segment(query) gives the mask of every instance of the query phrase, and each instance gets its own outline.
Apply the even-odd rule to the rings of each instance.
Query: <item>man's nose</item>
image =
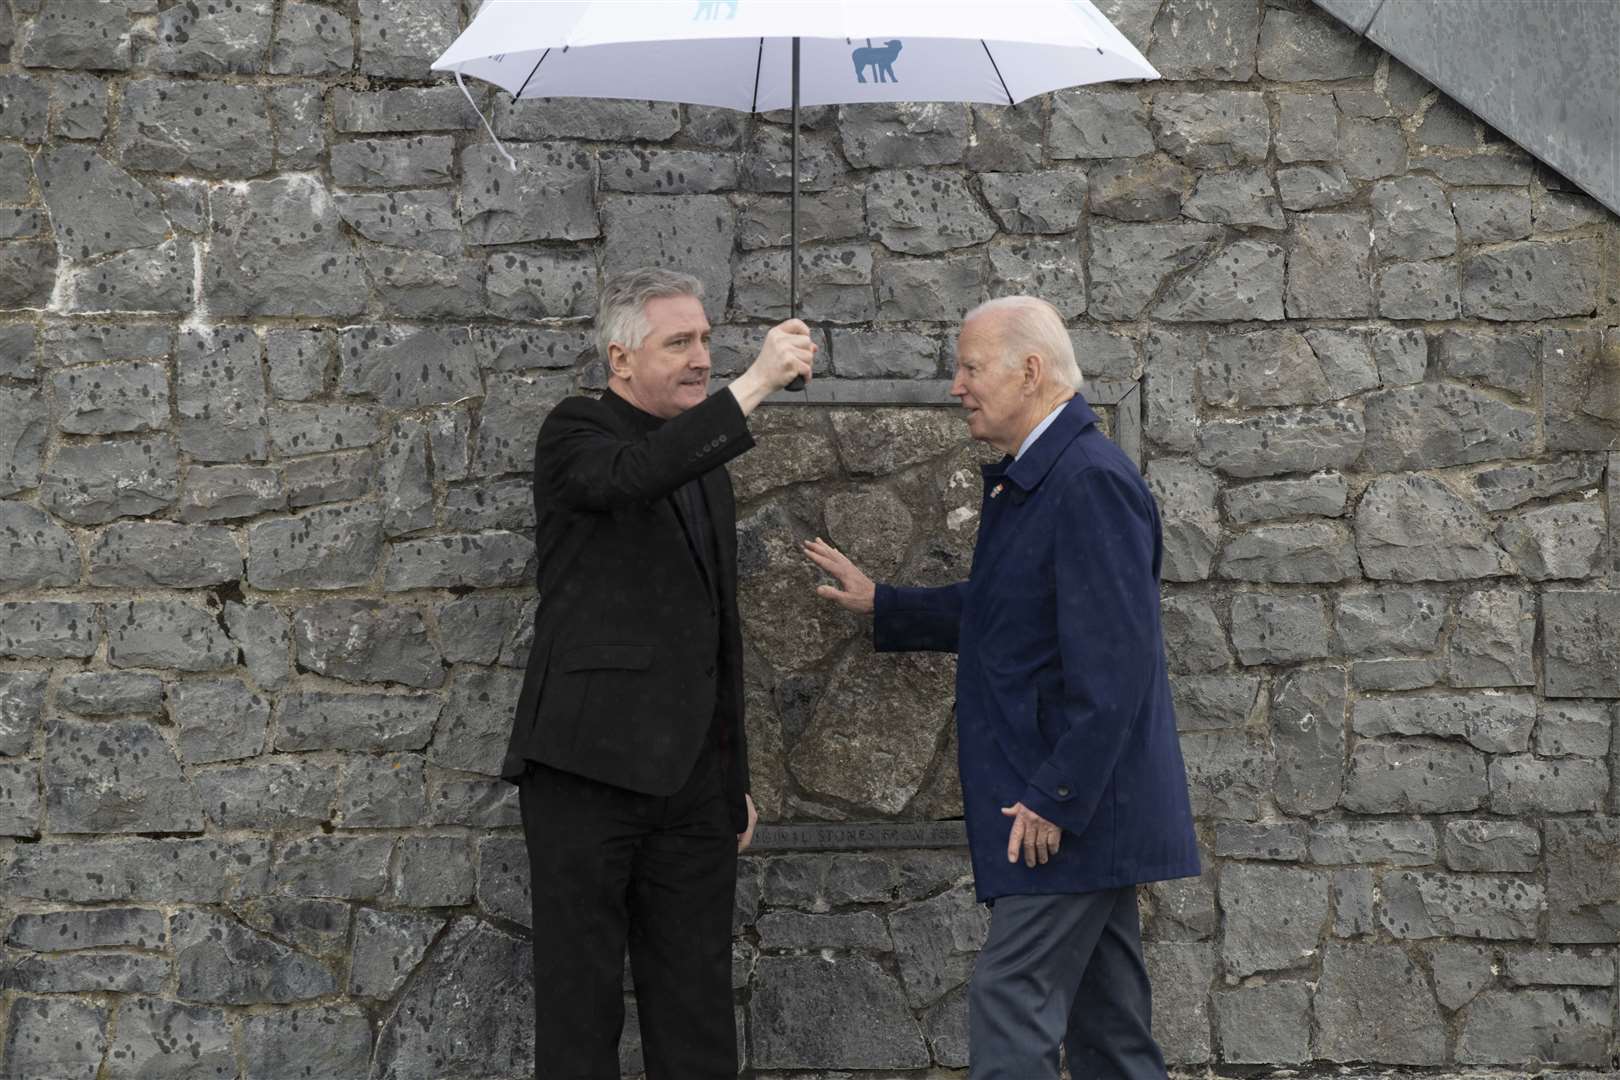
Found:
[[[706,371],[712,369],[712,357],[708,346],[700,344],[697,349],[693,352],[689,361],[689,366],[694,369]]]
[[[965,397],[967,391],[963,377],[959,371],[953,378],[949,391],[950,395],[960,398]]]

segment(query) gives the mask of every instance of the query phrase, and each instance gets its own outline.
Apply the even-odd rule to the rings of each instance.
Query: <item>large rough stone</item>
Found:
[[[577,146],[564,143],[511,144],[508,148],[519,163],[515,175],[502,157],[490,145],[473,145],[461,151],[463,229],[469,242],[477,244],[503,244],[552,239],[579,240],[600,236],[594,197],[595,167],[590,155]]]
[[[1171,671],[1201,673],[1219,670],[1232,663],[1232,653],[1226,642],[1226,633],[1212,606],[1203,598],[1174,595],[1163,598],[1161,606],[1161,626]]]
[[[360,139],[333,145],[330,155],[330,168],[335,182],[346,188],[408,187],[448,182],[454,176],[454,139],[450,136],[419,135],[405,138]],[[288,16],[283,14],[284,25]]]
[[[13,996],[8,1015],[2,1068],[6,1080],[95,1080],[108,1047],[107,1026],[108,1010],[103,1006],[72,998]]]
[[[57,708],[85,715],[105,716],[160,712],[163,705],[163,683],[158,675],[121,672],[76,672],[63,678],[57,693]]]
[[[1314,1056],[1332,1061],[1416,1065],[1439,1065],[1446,1059],[1446,1031],[1427,981],[1401,948],[1391,945],[1329,944],[1324,951],[1322,971],[1314,999],[1317,1027],[1314,1039]]]
[[[49,306],[57,280],[59,260],[56,246],[48,241],[26,240],[0,243],[0,307],[7,310],[31,308],[42,309]]]
[[[60,250],[78,260],[118,251],[153,246],[163,242],[169,231],[169,221],[161,209],[158,197],[123,170],[111,164],[88,146],[65,145],[43,151],[34,164],[42,199],[48,207]]]
[[[1099,320],[1132,320],[1138,318],[1172,275],[1202,262],[1214,250],[1222,231],[1216,226],[1198,224],[1094,224],[1091,230],[1090,293],[1089,312]]]
[[[43,659],[86,658],[95,654],[101,633],[94,604],[50,601],[0,602],[0,656]]]
[[[1276,179],[1280,202],[1285,209],[1293,211],[1313,210],[1337,206],[1349,200],[1355,193],[1355,185],[1338,165],[1301,165],[1278,170]]]
[[[1593,314],[1600,296],[1601,250],[1596,240],[1580,239],[1561,242],[1522,242],[1475,254],[1464,261],[1462,273],[1462,302],[1465,315],[1497,321],[1532,320]]]
[[[437,696],[406,694],[344,694],[309,691],[283,694],[276,719],[274,748],[281,752],[319,750],[390,751],[421,749],[428,744],[442,705]]]
[[[244,1016],[242,1023],[242,1048],[248,1076],[322,1077],[331,1080],[363,1080],[367,1077],[371,1046],[371,1024],[363,1010],[351,1004],[287,1008]]]
[[[1521,822],[1485,820],[1453,820],[1446,823],[1444,843],[1446,866],[1453,870],[1465,872],[1503,872],[1522,873],[1533,872],[1538,868],[1541,848],[1540,834],[1535,827]]]
[[[47,725],[44,767],[45,806],[51,831],[60,833],[199,832],[203,829],[203,812],[199,797],[181,771],[181,766],[153,723],[139,720],[85,721],[57,720]]]
[[[989,286],[992,293],[998,295],[1038,295],[1050,302],[1066,320],[1083,315],[1086,305],[1086,289],[1081,256],[1077,245],[1069,241],[1027,240],[989,249],[988,255],[991,272]]]
[[[194,588],[237,580],[242,577],[243,558],[234,538],[228,530],[220,527],[192,526],[153,521],[116,523],[103,532],[89,548],[90,584],[102,586],[114,585],[136,587],[163,586]]]
[[[1355,526],[1358,550],[1367,577],[1402,581],[1451,580],[1499,576],[1513,572],[1513,561],[1489,534],[1488,524],[1477,510],[1433,478],[1418,473],[1379,477],[1369,486],[1356,513]]]
[[[349,72],[353,67],[355,47],[349,19],[322,4],[292,0],[284,5],[269,57],[269,72],[279,75],[335,75]]]
[[[423,761],[419,755],[402,754],[383,756],[367,755],[352,761],[345,771],[339,788],[336,824],[346,828],[401,828],[418,824],[426,814]]]
[[[456,0],[424,0],[418,4],[400,5],[381,0],[361,0],[359,10],[359,38],[362,73],[383,78],[423,79],[430,76],[430,65],[452,42],[460,23],[460,7]]]
[[[522,678],[519,672],[507,670],[486,671],[471,670],[457,672],[450,685],[443,710],[438,719],[432,744],[427,753],[427,760],[436,766],[494,776],[499,774],[513,715],[521,688]]]
[[[1555,943],[1613,943],[1620,940],[1620,817],[1582,817],[1546,820],[1543,824],[1548,905],[1548,940]]]
[[[437,687],[444,683],[445,673],[438,650],[429,639],[420,613],[412,609],[394,607],[370,600],[334,600],[299,609],[293,617],[293,632],[299,665],[320,674],[350,682],[395,682],[414,687]]]
[[[1250,226],[1278,230],[1284,229],[1286,224],[1273,181],[1260,169],[1239,169],[1228,172],[1207,173],[1200,177],[1195,188],[1182,204],[1182,213],[1190,219],[1237,226]]]
[[[1383,260],[1415,261],[1453,254],[1458,249],[1457,228],[1443,185],[1431,178],[1416,176],[1380,181],[1373,186],[1371,197],[1375,250]]]
[[[209,1004],[283,1004],[333,993],[338,989],[334,975],[318,962],[231,918],[198,909],[187,909],[178,913],[171,919],[178,978],[177,995],[183,1000]]]
[[[1536,702],[1530,694],[1464,693],[1397,697],[1366,698],[1355,703],[1351,722],[1356,734],[1367,738],[1390,735],[1429,736],[1460,739],[1487,753],[1518,753],[1527,750],[1536,716]]]
[[[1503,389],[1521,398],[1529,397],[1536,381],[1539,356],[1539,337],[1534,333],[1487,333],[1449,330],[1437,336],[1435,343],[1436,356],[1445,372],[1451,376]]]
[[[1224,3],[1217,0],[1168,0],[1158,12],[1153,24],[1152,45],[1147,51],[1148,59],[1165,77],[1175,79],[1202,79],[1247,82],[1255,75],[1261,14],[1246,3]]]
[[[1168,451],[1191,452],[1197,449],[1197,432],[1199,428],[1197,370],[1204,346],[1204,335],[1199,331],[1172,329],[1154,329],[1147,335],[1145,373],[1142,401],[1144,432],[1151,441]]]
[[[1281,247],[1258,241],[1243,240],[1228,245],[1170,286],[1154,310],[1156,317],[1168,321],[1228,321],[1281,320],[1284,316],[1285,252]]]
[[[1214,945],[1193,943],[1151,942],[1144,947],[1144,960],[1149,979],[1157,989],[1159,1007],[1154,1010],[1152,1029],[1168,1063],[1196,1065],[1211,1061],[1209,1001],[1211,985],[1214,981],[1216,962]]]
[[[240,0],[232,5],[210,5],[204,8],[194,4],[176,4],[160,13],[157,30],[156,65],[162,71],[204,74],[253,74],[262,70],[262,62],[270,42],[274,8],[273,0]]]
[[[1455,319],[1460,316],[1457,270],[1453,265],[1441,262],[1414,262],[1389,265],[1378,272],[1376,284],[1378,315],[1390,319],[1437,321]]]
[[[75,585],[80,579],[80,562],[78,548],[71,535],[42,511],[28,504],[14,501],[0,501],[0,590]]]
[[[1607,531],[1602,508],[1594,502],[1579,502],[1530,509],[1505,520],[1496,531],[1497,539],[1518,564],[1524,576],[1533,581],[1590,577],[1600,569],[1600,554]]]
[[[951,719],[947,703],[954,685],[955,665],[948,659],[922,653],[890,658],[862,650],[836,670],[809,726],[789,755],[789,766],[806,790],[885,814],[899,813],[918,791],[937,752],[940,730]],[[875,760],[885,761],[885,768],[875,771],[865,764]]]
[[[169,716],[178,731],[178,748],[181,761],[188,765],[241,759],[259,755],[266,747],[271,702],[252,691],[239,679],[187,680],[176,683],[169,697]]]
[[[1547,903],[1544,887],[1525,878],[1450,874],[1438,872],[1398,871],[1384,876],[1381,921],[1388,932],[1398,938],[1424,938],[1449,936],[1474,937],[1495,940],[1533,940],[1537,935],[1540,912]]]
[[[141,79],[125,84],[121,100],[117,144],[124,166],[139,170],[221,178],[258,176],[272,165],[272,132],[262,90],[254,86],[211,81],[186,81],[166,79]]]
[[[1407,740],[1381,741],[1368,739],[1359,743],[1352,753],[1342,802],[1346,808],[1359,813],[1441,813],[1478,810],[1484,806],[1489,791],[1485,755],[1465,746],[1441,746]]]
[[[0,385],[0,494],[8,495],[40,485],[49,428],[49,406],[37,389]]]
[[[1177,218],[1194,180],[1192,171],[1159,155],[1150,159],[1122,159],[1105,162],[1094,167],[1089,175],[1090,205],[1093,213],[1123,221],[1143,221],[1172,220]]]
[[[2,878],[8,895],[63,903],[136,902],[154,904],[219,903],[266,890],[270,841],[264,839],[218,840],[217,838],[159,840],[145,839],[33,844],[20,848]]]
[[[751,1064],[763,1069],[913,1069],[927,1067],[931,1060],[926,1043],[893,977],[872,960],[854,957],[827,959],[817,956],[759,958],[750,1006]]]
[[[1541,363],[1545,437],[1548,450],[1611,450],[1620,436],[1620,329],[1611,329],[1605,336],[1594,330],[1549,330],[1542,333]]]
[[[156,247],[120,252],[97,264],[73,267],[66,276],[63,291],[67,298],[65,308],[76,315],[105,312],[146,312],[178,314],[188,311],[196,301],[193,295],[195,248],[191,241],[175,239]]]
[[[1329,523],[1302,523],[1258,526],[1239,535],[1226,545],[1221,557],[1220,576],[1237,580],[1291,583],[1327,583],[1341,581],[1354,576],[1360,571],[1349,532],[1342,526]]]
[[[1525,503],[1585,489],[1596,490],[1604,474],[1604,460],[1595,456],[1569,455],[1544,464],[1514,465],[1491,469],[1471,476],[1470,483],[1477,502],[1487,510],[1496,511],[1511,509]]]
[[[1435,863],[1438,852],[1438,840],[1433,826],[1423,822],[1401,821],[1322,822],[1312,828],[1309,839],[1309,851],[1312,862],[1325,865],[1384,864],[1399,866],[1427,866]]]
[[[137,996],[120,1003],[116,1023],[117,1037],[113,1040],[107,1060],[107,1080],[143,1080],[147,1078],[170,1080],[189,1080],[215,1075],[227,1075],[237,1067],[232,1027],[222,1009],[178,1004],[158,997]]]
[[[392,544],[384,563],[384,589],[391,592],[434,587],[493,587],[525,584],[534,578],[535,550],[533,541],[516,533],[501,531],[451,535],[415,540],[398,541]]]
[[[1303,815],[1325,811],[1338,804],[1343,787],[1346,741],[1345,725],[1346,693],[1343,669],[1328,668],[1294,673],[1277,682],[1270,711],[1272,738],[1278,761],[1275,795],[1279,808],[1287,813]]]
[[[1264,162],[1270,143],[1270,119],[1263,95],[1254,92],[1207,91],[1199,93],[1158,94],[1153,103],[1153,125],[1159,145],[1187,164],[1199,167],[1220,167]]]
[[[169,382],[166,366],[155,363],[129,363],[69,368],[52,374],[52,384],[58,405],[58,427],[65,432],[75,434],[103,434],[158,430],[169,426]]]
[[[1472,592],[1460,599],[1448,653],[1451,685],[1468,687],[1533,685],[1536,681],[1533,654],[1536,620],[1535,602],[1530,594],[1508,590]]]
[[[32,750],[43,713],[48,671],[23,670],[0,672],[0,755],[20,756]]]
[[[1494,813],[1523,818],[1543,815],[1599,811],[1605,806],[1610,787],[1609,767],[1606,762],[1579,758],[1545,761],[1528,754],[1497,757],[1490,765],[1491,808]]]
[[[1339,112],[1332,95],[1324,93],[1277,93],[1275,97],[1278,121],[1275,143],[1275,151],[1279,162],[1328,161],[1337,156]],[[1341,169],[1338,174],[1340,184],[1345,180]],[[1319,171],[1325,172],[1338,166],[1328,166]],[[1279,170],[1279,182],[1283,174]]]
[[[1221,956],[1228,975],[1237,977],[1300,966],[1315,955],[1329,917],[1329,885],[1327,874],[1287,867],[1226,862],[1221,868],[1219,897],[1225,921]]]
[[[1373,240],[1369,215],[1365,212],[1321,213],[1302,214],[1294,220],[1293,248],[1288,260],[1286,307],[1289,318],[1354,318],[1369,315],[1374,311],[1370,259]]]
[[[1344,513],[1348,496],[1348,484],[1342,473],[1324,472],[1306,478],[1257,482],[1226,489],[1223,494],[1225,513],[1228,520],[1236,524],[1249,524],[1299,516],[1315,516],[1338,517]]]
[[[323,183],[312,174],[295,174],[216,191],[213,199],[214,227],[203,279],[208,309],[215,315],[259,316],[269,315],[338,316],[363,313],[369,293],[363,269],[343,233],[333,197]]]
[[[1366,435],[1363,415],[1359,408],[1329,407],[1273,412],[1263,416],[1204,422],[1199,429],[1199,461],[1230,476],[1248,478],[1349,467],[1361,456]]]
[[[1182,676],[1172,678],[1172,698],[1179,731],[1219,731],[1245,727],[1258,711],[1260,682],[1259,677],[1239,675]]]
[[[331,821],[338,780],[336,768],[301,762],[281,762],[262,765],[217,768],[196,773],[194,783],[210,820],[218,827],[229,829],[285,829],[312,828]]]
[[[108,661],[114,666],[172,668],[188,671],[210,671],[232,666],[237,662],[238,652],[213,610],[176,600],[138,600],[107,606]]]
[[[194,465],[187,469],[184,485],[180,492],[177,513],[180,520],[188,523],[230,520],[257,516],[261,513],[285,508],[287,501],[280,472],[268,467],[223,465],[209,466]]]
[[[1180,738],[1187,774],[1190,799],[1195,816],[1253,821],[1260,817],[1262,804],[1272,788],[1275,763],[1268,746],[1240,732],[1190,733]]]
[[[70,3],[26,6],[23,10],[37,13],[26,29],[20,45],[20,61],[30,67],[126,70],[131,67],[132,16],[139,5],[127,0],[91,6]]]
[[[1428,383],[1398,387],[1366,395],[1367,443],[1363,465],[1376,471],[1395,471],[1417,468],[1432,468],[1532,455],[1537,437],[1537,416],[1533,410],[1516,408],[1478,390],[1446,383]]]
[[[390,998],[406,980],[427,951],[444,922],[443,917],[379,911],[365,909],[357,914],[350,962],[348,992],[356,997]]]
[[[1155,149],[1152,133],[1148,125],[1148,106],[1136,92],[1128,90],[1097,89],[1089,88],[1062,90],[1052,94],[1052,109],[1046,140],[1051,156],[1058,160],[1093,158],[1125,158],[1151,154]]]
[[[1431,651],[1437,645],[1447,607],[1444,598],[1437,594],[1407,589],[1385,591],[1342,594],[1339,598],[1336,611],[1336,630],[1340,648],[1352,656],[1382,656],[1391,653],[1418,653]]]
[[[847,159],[857,168],[888,168],[945,165],[960,162],[969,144],[970,132],[970,113],[967,105],[947,102],[919,102],[915,103],[875,103],[843,106],[839,111],[838,130]]]
[[[438,404],[478,395],[482,390],[470,340],[464,331],[426,329],[394,325],[351,327],[341,333],[339,387],[344,394],[369,396],[389,408],[407,408]]]
[[[1266,12],[1259,39],[1258,72],[1267,79],[1284,82],[1311,82],[1371,77],[1377,68],[1380,54],[1376,47],[1324,13],[1308,9],[1297,11],[1270,7]]]
[[[1457,1041],[1457,1061],[1466,1064],[1515,1064],[1529,1061],[1603,1067],[1610,1065],[1608,1049],[1612,1032],[1612,994],[1607,991],[1562,989],[1550,990],[1485,991],[1469,1007]]]
[[[1169,459],[1158,459],[1150,462],[1146,473],[1149,486],[1160,506],[1163,518],[1164,548],[1163,577],[1171,581],[1200,581],[1209,577],[1221,536],[1219,516],[1216,504],[1218,485],[1213,474],[1194,463]]]
[[[1602,758],[1609,754],[1611,739],[1611,719],[1608,705],[1604,703],[1550,702],[1543,701],[1540,706],[1534,741],[1535,753],[1545,757],[1575,756]]]
[[[891,250],[907,254],[936,254],[983,242],[995,234],[995,227],[961,179],[918,171],[900,170],[874,174],[866,186],[868,224],[874,236]]]
[[[381,554],[382,532],[380,513],[374,506],[359,504],[349,507],[317,509],[301,515],[268,520],[254,525],[248,532],[248,581],[253,587],[267,590],[304,589],[336,589],[365,584],[373,577]]]
[[[1088,186],[1087,174],[1077,169],[1067,168],[1022,173],[990,172],[980,174],[980,181],[986,202],[1003,228],[1012,233],[1056,234],[1068,232],[1078,227]]]
[[[1329,638],[1325,609],[1321,597],[1241,593],[1232,602],[1232,641],[1241,662],[1247,666],[1262,664],[1287,663],[1329,656]]]

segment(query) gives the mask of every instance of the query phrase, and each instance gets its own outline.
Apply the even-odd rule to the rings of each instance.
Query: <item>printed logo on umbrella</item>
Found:
[[[739,0],[705,0],[699,4],[693,17],[694,21],[715,20],[732,20],[736,18]],[[724,14],[720,13],[722,8],[726,9]]]
[[[869,38],[866,47],[858,47],[851,53],[858,82],[865,83],[869,81],[865,76],[864,69],[871,67],[874,82],[898,82],[893,65],[902,48],[903,42],[899,40],[889,40],[880,47],[873,47]]]

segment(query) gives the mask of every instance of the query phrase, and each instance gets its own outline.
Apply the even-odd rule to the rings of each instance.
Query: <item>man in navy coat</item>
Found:
[[[1082,379],[1067,331],[1056,309],[1034,297],[1009,297],[980,306],[963,320],[952,392],[966,409],[969,433],[1008,455],[986,468],[978,538],[968,581],[936,589],[878,585],[823,540],[806,543],[806,555],[839,581],[817,591],[850,610],[873,613],[876,649],[956,651],[960,775],[978,898],[993,905],[989,935],[969,987],[972,1080],[1057,1080],[1063,1043],[1073,1077],[1164,1077],[1167,1069],[1151,1031],[1150,987],[1142,956],[1136,884],[1199,874],[1199,862],[1158,617],[1162,539],[1158,509],[1135,464],[1099,430],[1096,416],[1078,391]]]

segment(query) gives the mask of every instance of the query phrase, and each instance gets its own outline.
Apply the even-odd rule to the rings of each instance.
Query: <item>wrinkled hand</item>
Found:
[[[1029,809],[1020,802],[1013,806],[1003,808],[1001,812],[1006,816],[1014,818],[1007,849],[1008,863],[1017,862],[1020,849],[1027,867],[1044,864],[1059,851],[1061,840],[1061,829]]]
[[[837,603],[847,610],[859,614],[870,614],[874,611],[875,583],[843,554],[819,537],[803,543],[804,552],[818,567],[838,580],[838,586],[822,585],[817,588],[817,595]]]
[[[800,319],[790,319],[770,329],[759,354],[749,369],[729,384],[729,388],[737,399],[744,415],[748,415],[771,394],[785,387],[796,378],[802,377],[808,382],[813,376],[813,361],[818,348],[811,336],[810,328]]]
[[[754,803],[750,795],[745,795],[747,814],[747,826],[745,831],[738,834],[737,849],[739,855],[751,846],[758,821],[758,814]]]

